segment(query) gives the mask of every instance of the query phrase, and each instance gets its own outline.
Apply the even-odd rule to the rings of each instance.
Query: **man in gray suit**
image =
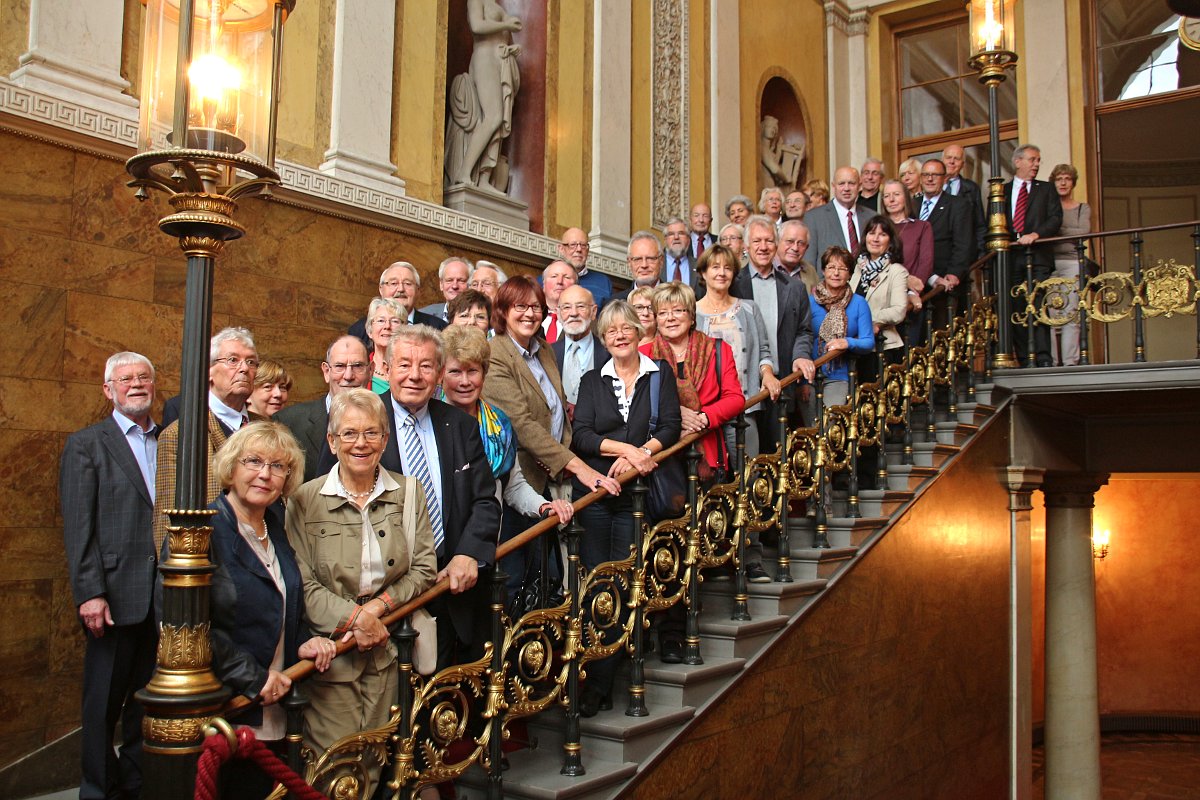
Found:
[[[691,237],[686,223],[678,217],[671,217],[663,228],[664,244],[664,258],[659,282],[679,281],[692,287],[697,293],[697,299],[703,295],[703,291],[697,288],[699,278],[691,253]]]
[[[152,534],[158,428],[149,414],[155,397],[154,368],[146,356],[123,351],[107,359],[102,390],[114,409],[104,420],[69,436],[62,455],[59,487],[64,529],[64,541],[74,601],[85,633],[80,800],[138,796],[141,788],[142,708],[133,696],[152,677],[158,636],[152,605],[157,560]],[[124,739],[118,755],[113,746],[114,731],[119,718]]]
[[[809,251],[811,263],[820,265],[822,256],[830,246],[840,246],[854,254],[861,239],[865,224],[876,213],[870,209],[856,204],[859,194],[860,184],[858,171],[850,166],[842,166],[835,170],[831,201],[805,213],[804,221],[810,232]]]
[[[331,344],[321,365],[322,373],[328,388],[327,394],[311,401],[286,407],[277,413],[274,419],[288,427],[296,437],[305,452],[304,480],[308,481],[318,476],[327,474],[336,461],[327,442],[328,410],[332,398],[345,389],[369,386],[371,372],[366,350],[356,336],[344,335]]]

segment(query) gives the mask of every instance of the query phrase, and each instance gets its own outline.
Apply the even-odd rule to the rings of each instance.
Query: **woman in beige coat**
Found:
[[[877,350],[882,351],[886,364],[900,363],[904,352],[904,341],[897,328],[905,319],[908,311],[907,292],[908,272],[903,265],[902,245],[893,224],[886,216],[877,215],[866,223],[856,256],[856,265],[849,284],[852,291],[864,297],[868,303],[877,341],[882,337],[882,343],[877,343]],[[876,374],[875,357],[860,360],[860,378],[864,381],[874,380]]]
[[[415,478],[392,473],[378,466],[391,428],[381,397],[366,389],[349,389],[332,398],[327,439],[339,463],[327,474],[303,485],[287,504],[286,527],[300,569],[306,620],[313,633],[356,643],[357,648],[338,656],[326,672],[313,676],[306,687],[312,702],[305,715],[305,742],[320,754],[345,735],[384,726],[389,717],[389,707],[399,699],[397,653],[380,618],[432,586],[437,572],[433,534],[422,488]],[[368,759],[353,777],[360,785],[359,797],[370,797],[382,766]],[[416,504],[406,512],[406,497]],[[412,531],[406,530],[405,520],[411,520]]]

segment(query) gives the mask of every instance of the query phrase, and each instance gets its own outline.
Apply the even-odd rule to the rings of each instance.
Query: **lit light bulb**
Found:
[[[239,89],[241,85],[241,74],[238,69],[216,53],[208,53],[193,61],[188,70],[188,76],[196,99],[220,103],[229,94]]]

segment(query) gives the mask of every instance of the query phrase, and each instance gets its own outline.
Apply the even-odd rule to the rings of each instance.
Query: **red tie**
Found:
[[[853,208],[847,212],[847,240],[849,245],[849,249],[852,253],[858,248],[858,239],[855,225]]]
[[[1018,195],[1013,219],[1014,231],[1018,236],[1022,235],[1024,231],[1026,213],[1028,202],[1028,182],[1022,182]]]
[[[681,260],[679,257],[675,257],[674,262],[674,268],[672,281],[681,282],[682,278],[681,267]]]
[[[547,343],[553,343],[557,341],[558,335],[557,317],[556,312],[550,312],[549,321],[546,338]]]

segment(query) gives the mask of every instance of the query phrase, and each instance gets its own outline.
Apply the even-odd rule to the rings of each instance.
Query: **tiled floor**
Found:
[[[1178,800],[1184,798],[1200,798],[1200,735],[1176,734],[1110,734],[1103,737],[1101,753],[1102,800]],[[1034,751],[1034,799],[1041,800],[1044,796],[1044,753],[1040,747]]]

